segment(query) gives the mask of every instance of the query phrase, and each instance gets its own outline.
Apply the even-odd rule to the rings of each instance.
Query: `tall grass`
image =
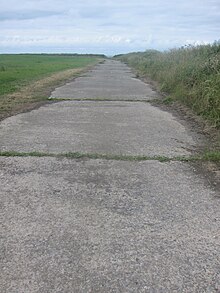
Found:
[[[161,91],[169,95],[173,99],[179,100],[194,110],[199,115],[210,121],[215,127],[220,128],[220,43],[218,42],[211,45],[187,46],[177,49],[173,49],[166,52],[160,52],[152,49],[142,53],[132,53],[120,56],[118,58],[133,67],[136,68],[141,75],[146,75],[159,82]]]

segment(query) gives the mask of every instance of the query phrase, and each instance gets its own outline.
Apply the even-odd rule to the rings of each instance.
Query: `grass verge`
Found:
[[[0,79],[1,83],[0,92],[0,96],[12,93],[17,91],[24,86],[28,85],[31,81],[40,79],[54,73],[59,72],[64,70],[82,68],[95,63],[98,58],[83,56],[59,55],[27,54],[13,55],[9,54],[5,55],[3,53],[0,57]]]
[[[41,104],[47,102],[49,95],[54,88],[63,84],[67,81],[73,79],[93,65],[99,62],[101,59],[97,57],[56,55],[0,55],[0,81],[1,85],[0,94],[0,120],[6,117],[23,111],[32,109]]]

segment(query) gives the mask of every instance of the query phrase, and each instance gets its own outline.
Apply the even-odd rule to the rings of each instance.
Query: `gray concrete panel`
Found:
[[[217,194],[203,183],[202,179],[196,175],[191,167],[182,163],[161,163],[153,161],[143,162],[127,162],[92,160],[75,160],[48,158],[0,158],[0,181],[1,215],[5,218],[2,227],[0,286],[0,292],[25,292],[29,293],[66,292],[107,292],[218,292],[220,288],[220,258],[219,249],[220,201],[216,198]]]
[[[149,100],[158,97],[157,93],[151,88],[146,84],[135,77],[135,76],[126,65],[120,62],[111,60],[108,60],[104,63],[100,64],[90,71],[81,77],[75,79],[74,81],[56,89],[51,95],[51,98],[60,98],[81,99],[86,98],[95,99],[99,98],[99,99],[128,100],[130,99],[135,100]]]
[[[22,151],[27,152],[36,151],[57,153],[70,152],[96,153],[101,154],[134,155],[147,155],[152,156],[156,155],[173,156],[190,155],[195,148],[199,136],[195,133],[190,132],[182,125],[169,113],[152,106],[148,103],[134,102],[115,102],[68,101],[66,102],[61,102],[46,106],[28,113],[21,114],[4,120],[0,125],[0,150],[5,151]]]

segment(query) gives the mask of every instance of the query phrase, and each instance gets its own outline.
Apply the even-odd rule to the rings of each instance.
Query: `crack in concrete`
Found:
[[[102,159],[106,160],[125,161],[146,161],[153,160],[161,162],[166,162],[177,161],[181,162],[210,161],[220,161],[220,158],[213,158],[214,154],[204,153],[199,155],[191,156],[182,156],[170,157],[157,155],[157,156],[130,155],[119,155],[109,154],[87,153],[74,152],[62,153],[55,153],[33,152],[26,152],[6,151],[1,151],[0,153],[0,157],[54,157],[58,158],[81,159]]]
[[[160,99],[151,99],[147,100],[139,99],[134,100],[132,99],[116,99],[98,98],[78,98],[80,99],[74,98],[57,98],[49,97],[48,100],[51,101],[59,102],[66,101],[88,101],[95,102],[99,101],[104,102],[138,102],[149,103],[156,102],[161,103],[164,102]]]

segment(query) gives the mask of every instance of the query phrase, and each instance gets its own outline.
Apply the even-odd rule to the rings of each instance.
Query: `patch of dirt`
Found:
[[[218,193],[218,197],[216,198],[220,199],[220,165],[219,163],[209,162],[193,162],[192,164],[196,173],[200,176],[202,176],[207,185],[208,185],[214,190]]]

